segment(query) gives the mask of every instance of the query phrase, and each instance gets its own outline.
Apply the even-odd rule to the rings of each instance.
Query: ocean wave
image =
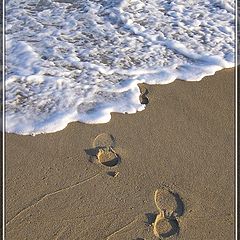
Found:
[[[37,1],[9,0],[6,4],[6,72],[7,76],[5,82],[6,96],[6,131],[21,134],[36,134],[53,132],[61,130],[70,122],[79,121],[86,123],[104,123],[111,120],[111,112],[132,113],[142,110],[146,107],[139,102],[140,91],[137,84],[144,82],[150,84],[167,84],[179,79],[190,81],[199,81],[205,76],[214,74],[217,70],[234,66],[234,28],[235,24],[234,1],[226,0],[200,0],[190,1],[176,0],[172,1],[164,0],[89,0],[83,1],[79,0]]]

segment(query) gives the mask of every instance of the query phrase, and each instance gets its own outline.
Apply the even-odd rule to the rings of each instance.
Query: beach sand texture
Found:
[[[149,102],[145,110],[134,114],[121,114],[113,113],[111,121],[105,124],[96,124],[90,125],[77,122],[69,124],[64,130],[51,134],[38,135],[34,137],[11,134],[6,134],[6,240],[57,239],[68,240],[75,239],[84,240],[105,239],[109,240],[158,239],[157,234],[164,239],[201,240],[227,240],[234,239],[234,75],[234,69],[227,69],[216,73],[214,76],[206,77],[201,82],[189,82],[179,81],[166,85],[142,85],[149,91],[145,92],[144,101]],[[163,222],[156,222],[161,211],[166,218]],[[103,164],[117,157],[117,161],[107,166]],[[102,132],[105,139],[95,139]],[[99,148],[107,147],[100,154]],[[157,189],[160,196],[155,196]]]

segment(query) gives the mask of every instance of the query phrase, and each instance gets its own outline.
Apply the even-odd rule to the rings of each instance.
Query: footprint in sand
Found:
[[[116,153],[113,148],[109,147],[103,147],[105,148],[100,148],[97,154],[97,156],[98,162],[106,166],[111,167],[116,166],[119,162],[119,158],[117,154]]]
[[[159,211],[163,211],[166,216],[169,217],[180,217],[182,214],[183,216],[184,209],[184,205],[181,199],[178,194],[178,193],[172,191],[166,187],[162,187],[162,188],[156,190],[154,196],[154,198],[155,204]]]
[[[113,167],[119,164],[120,162],[120,158],[118,154],[116,153],[114,149],[115,145],[115,140],[112,136],[112,135],[105,133],[101,133],[103,134],[100,134],[94,139],[93,144],[93,148],[91,149],[85,150],[87,154],[95,158],[96,162],[108,167]]]
[[[178,234],[179,228],[178,223],[176,219],[170,219],[166,218],[163,212],[160,212],[157,216],[154,223],[153,227],[154,235],[160,238],[167,238],[172,236],[176,234]]]
[[[139,85],[140,90],[141,94],[140,93],[139,99],[141,104],[145,104],[145,105],[149,103],[149,99],[148,99],[147,95],[149,92],[147,91],[149,90],[144,87],[145,86]]]
[[[112,135],[111,135],[107,133],[102,133],[98,135],[97,135],[93,142],[93,147],[98,148],[112,147],[111,148],[115,147],[115,140]]]
[[[183,215],[184,210],[184,206],[183,203],[178,194],[172,191],[165,187],[156,190],[154,196],[154,198],[155,204],[159,212],[153,224],[154,230],[153,228],[154,234],[154,235],[160,238],[166,238],[170,237],[174,235],[178,235],[179,231],[179,229],[178,218]]]

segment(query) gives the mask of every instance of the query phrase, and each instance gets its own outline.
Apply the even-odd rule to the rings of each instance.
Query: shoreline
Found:
[[[140,105],[142,107],[137,107],[140,109],[136,110],[135,108],[136,112],[119,112],[121,111],[106,112],[106,114],[105,118],[108,119],[108,115],[109,115],[109,119],[111,119],[106,122],[94,122],[90,123],[78,120],[73,120],[66,122],[60,124],[60,125],[64,125],[64,127],[52,127],[51,131],[47,125],[46,124],[46,129],[42,133],[41,130],[37,128],[39,130],[33,130],[36,132],[28,132],[27,134],[26,130],[17,130],[18,128],[14,129],[16,130],[12,132],[9,131],[5,133],[9,134],[13,134],[27,136],[35,136],[43,134],[49,134],[49,133],[53,134],[60,131],[64,130],[69,124],[76,123],[80,122],[81,123],[89,125],[106,124],[110,122],[112,118],[112,114],[134,114],[138,112],[144,111],[146,108],[146,106],[144,107]],[[139,100],[143,96],[145,97],[146,94],[141,94],[147,89],[143,86],[156,86],[160,85],[161,86],[171,84],[175,82],[175,81],[194,82],[199,82],[203,80],[203,79],[207,77],[213,76],[218,72],[225,71],[232,69],[236,69],[233,67],[227,67],[229,68],[224,68],[220,70],[218,70],[214,73],[209,73],[204,77],[200,80],[188,80],[178,79],[178,78],[168,83],[164,83],[150,84],[144,82],[140,83],[137,84],[138,87],[140,91]],[[50,122],[52,126],[56,125],[56,122]],[[59,122],[63,122],[61,118]],[[29,121],[29,120],[30,119],[26,120]]]
[[[154,85],[140,84],[149,91],[146,95],[149,101],[144,111],[131,114],[112,113],[110,122],[102,124],[86,124],[78,122],[71,123],[64,129],[58,132],[38,135],[34,137],[6,133],[6,218],[7,223],[6,234],[8,239],[87,239],[155,239],[151,223],[158,212],[154,202],[154,192],[164,186],[179,195],[183,203],[183,214],[177,221],[178,239],[234,239],[234,138],[234,76],[235,68],[222,70],[197,82],[193,82],[178,80],[168,85]],[[101,133],[107,133],[113,136],[115,144],[114,149],[121,159],[121,163],[113,167],[107,167],[101,164],[89,161],[88,150],[93,148],[94,139]],[[110,171],[118,173],[116,177],[109,175]]]

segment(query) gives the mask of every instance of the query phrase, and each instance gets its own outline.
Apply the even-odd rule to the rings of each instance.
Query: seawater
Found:
[[[140,104],[138,83],[159,84],[168,84],[177,79],[189,81],[200,81],[204,76],[212,75],[218,70],[234,66],[234,39],[235,17],[234,10],[235,2],[230,0],[84,0],[27,0],[7,0],[6,5],[6,77],[5,81],[6,99],[6,131],[19,134],[36,134],[53,132],[61,130],[70,122],[79,121],[86,123],[104,123],[111,120],[111,112],[132,113],[144,110],[145,105]]]

